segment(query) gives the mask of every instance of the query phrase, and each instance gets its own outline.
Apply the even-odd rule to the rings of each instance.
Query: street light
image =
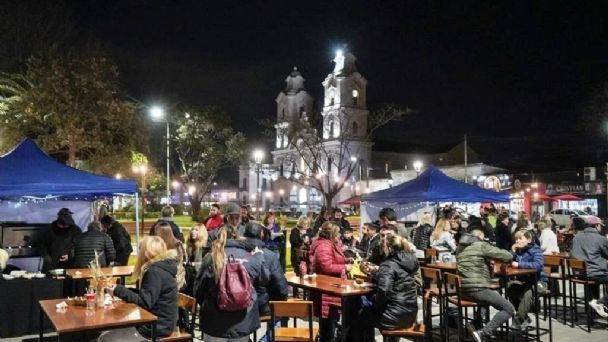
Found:
[[[260,149],[257,149],[253,151],[253,156],[254,162],[256,165],[256,172],[257,176],[256,191],[257,195],[256,196],[256,206],[258,214],[258,219],[260,215],[260,205],[261,195],[260,180],[261,164],[264,158],[264,151]]]
[[[144,218],[145,204],[145,192],[146,190],[145,175],[147,171],[147,165],[145,164],[141,164],[137,165],[132,165],[132,170],[134,174],[140,174],[141,176],[141,189],[142,197],[141,195],[142,207],[141,216],[142,228],[145,228]],[[137,202],[135,205],[138,206]]]
[[[168,117],[165,111],[162,107],[158,106],[152,106],[150,109],[150,115],[153,121],[158,122],[162,122],[166,123],[166,204],[169,205],[171,204],[170,176],[170,130]]]
[[[421,171],[423,165],[422,161],[418,160],[416,161],[414,161],[413,165],[418,177]]]

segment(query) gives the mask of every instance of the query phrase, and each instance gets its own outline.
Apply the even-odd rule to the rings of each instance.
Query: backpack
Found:
[[[252,303],[252,298],[253,286],[249,275],[244,265],[240,262],[230,255],[227,262],[224,266],[219,281],[217,303],[219,309],[225,311],[238,311],[248,309]]]

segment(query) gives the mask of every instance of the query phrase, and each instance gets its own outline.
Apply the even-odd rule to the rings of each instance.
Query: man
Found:
[[[386,225],[390,224],[396,226],[398,235],[409,240],[411,235],[411,228],[408,230],[403,223],[397,223],[397,217],[396,213],[393,208],[387,208],[382,208],[379,213],[379,218],[381,225]]]
[[[175,212],[172,206],[164,206],[161,210],[162,217],[154,224],[150,231],[149,235],[155,235],[155,226],[161,221],[167,222],[171,227],[174,237],[181,241],[183,243],[185,240],[180,228],[173,220],[173,216]]]
[[[241,214],[240,207],[233,203],[229,203],[226,207],[226,223],[225,225],[230,227],[234,229],[237,233],[239,237],[243,236],[245,229],[245,225],[243,225],[241,219],[242,219]],[[217,240],[218,233],[218,229],[213,229],[209,234],[209,243]]]
[[[203,222],[208,232],[210,232],[220,227],[224,224],[223,219],[221,212],[220,205],[216,203],[214,203],[213,205],[212,203],[210,210],[209,215]]]
[[[350,224],[344,217],[343,214],[342,210],[339,208],[335,208],[332,214],[333,218],[332,219],[335,224],[340,228],[340,233],[342,237],[347,229],[348,230],[351,229]]]
[[[387,236],[393,234],[397,234],[397,228],[393,225],[384,225],[381,226],[378,234],[379,238],[377,243],[374,243],[373,247],[370,242],[370,248],[371,256],[368,257],[368,261],[376,265],[380,265],[386,256],[385,245],[385,240]]]
[[[116,254],[112,240],[107,234],[101,231],[101,225],[97,222],[91,222],[88,226],[86,232],[74,238],[73,256],[74,254],[73,265],[74,268],[84,268],[88,267],[91,261],[95,259],[96,251],[98,256],[100,266],[105,267],[110,265],[115,260]]]
[[[242,223],[246,225],[247,224],[251,221],[253,221],[256,219],[248,212],[250,211],[250,207],[247,205],[241,205],[241,219]]]
[[[62,208],[57,215],[57,219],[51,223],[50,228],[45,231],[43,239],[40,246],[40,252],[43,259],[43,271],[46,271],[59,268],[70,268],[72,261],[72,254],[73,244],[75,237],[81,234],[81,229],[75,223],[71,215],[74,214],[67,208]]]
[[[476,342],[481,342],[485,339],[493,335],[494,331],[508,320],[514,314],[515,310],[512,304],[497,292],[489,289],[491,274],[490,259],[504,263],[509,263],[513,260],[513,256],[510,252],[494,246],[484,240],[485,238],[483,227],[479,226],[475,226],[470,229],[469,233],[465,233],[461,238],[457,253],[457,267],[458,273],[461,278],[461,285],[464,299],[474,301],[483,305],[490,305],[499,311],[488,323],[479,330],[476,330],[471,324],[467,325],[469,332]],[[476,320],[481,325],[482,310],[477,310],[476,315]]]
[[[104,230],[111,238],[116,252],[115,265],[122,266],[126,266],[128,263],[129,257],[133,249],[131,243],[131,238],[129,234],[122,224],[117,221],[110,215],[103,216],[100,221]]]
[[[366,224],[367,228],[364,232],[366,241],[367,241],[365,245],[360,246],[366,248],[361,250],[364,252],[364,258],[370,258],[373,250],[377,249],[380,243],[380,239],[379,232],[380,226],[374,222]]]
[[[608,284],[608,266],[607,262],[608,256],[608,239],[601,235],[600,232],[604,226],[601,220],[596,217],[591,217],[587,219],[584,229],[581,231],[583,224],[579,224],[583,219],[576,217],[573,220],[574,226],[579,229],[574,238],[571,252],[573,257],[586,262],[586,275],[588,279],[596,282],[596,285],[592,286],[592,299],[589,304],[601,317],[608,318],[608,297],[603,297],[598,300],[599,296],[599,284]]]

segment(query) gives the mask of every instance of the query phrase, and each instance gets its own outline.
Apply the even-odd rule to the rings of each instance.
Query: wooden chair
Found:
[[[271,315],[271,321],[272,341],[291,341],[295,342],[300,341],[315,341],[318,336],[318,328],[313,328],[313,301],[270,301]],[[294,327],[292,328],[287,327],[275,328],[275,324],[277,317],[284,318],[294,318]],[[308,328],[298,328],[296,324],[296,318],[308,319]]]
[[[427,332],[424,324],[413,323],[412,327],[406,329],[392,330],[381,330],[380,332],[383,337],[383,341],[386,342],[388,341],[388,337],[401,337],[411,339],[415,341],[424,340],[426,339]]]
[[[178,325],[170,336],[160,339],[161,342],[186,341],[193,341],[194,335],[194,329],[197,311],[197,304],[196,299],[183,293],[178,293],[178,308],[185,310],[189,314],[190,318],[185,331],[182,332]]]
[[[427,334],[426,339],[430,341],[432,330],[432,318],[438,316],[440,320],[440,334],[441,340],[445,340],[447,337],[447,331],[444,322],[445,293],[443,287],[443,278],[441,270],[425,267],[421,267],[421,273],[423,285],[423,315],[424,325],[429,328],[424,332]],[[432,316],[432,302],[435,297],[439,305],[439,314]]]
[[[269,315],[263,315],[265,316],[260,316],[260,323],[266,323],[267,329],[268,331],[268,325],[271,321],[271,316]],[[253,332],[253,341],[257,342],[258,341],[257,336],[257,330]]]
[[[460,277],[454,274],[448,273],[444,273],[444,292],[446,296],[447,302],[457,306],[458,312],[458,341],[464,341],[464,332],[463,321],[468,315],[468,308],[476,309],[479,305],[475,302],[462,299],[461,282]],[[463,307],[465,311],[463,316]]]
[[[438,250],[434,248],[426,248],[424,251],[425,260],[423,260],[427,263],[431,263],[432,261],[432,257],[434,257],[436,261],[437,259],[438,261]]]
[[[572,259],[567,259],[566,261],[570,286],[570,305],[573,316],[571,327],[574,327],[576,321],[578,321],[578,311],[577,306],[581,301],[584,302],[585,310],[585,314],[587,318],[587,330],[590,334],[593,321],[591,309],[588,302],[591,300],[591,291],[590,286],[596,284],[596,282],[591,280],[586,279],[586,262],[582,260]],[[576,295],[577,291],[577,284],[582,285],[584,290],[584,298],[580,298]]]
[[[558,256],[552,255],[545,255],[544,258],[545,271],[549,279],[549,285],[556,284],[559,288],[559,282],[562,282],[561,289],[562,304],[563,318],[565,323],[567,321],[566,316],[567,309],[566,301],[568,297],[566,290],[566,282],[567,276],[565,270],[565,264],[564,259]],[[554,291],[553,293],[556,318],[558,314],[557,309],[558,308],[557,301],[557,291]],[[549,298],[549,305],[551,304]]]

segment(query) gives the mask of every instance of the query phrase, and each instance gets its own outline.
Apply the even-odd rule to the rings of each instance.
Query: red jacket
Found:
[[[212,217],[213,216],[208,217],[206,221],[204,223],[207,230],[207,231],[211,231],[220,227],[223,225],[223,219],[222,215],[218,214],[216,216]]]
[[[345,263],[345,258],[340,247],[329,240],[322,238],[317,238],[312,244],[309,254],[313,271],[318,274],[328,275],[329,276],[340,277],[341,273],[346,270]],[[328,317],[329,307],[329,302],[340,304],[341,302],[340,298],[326,295],[322,295],[322,317],[324,318]]]

